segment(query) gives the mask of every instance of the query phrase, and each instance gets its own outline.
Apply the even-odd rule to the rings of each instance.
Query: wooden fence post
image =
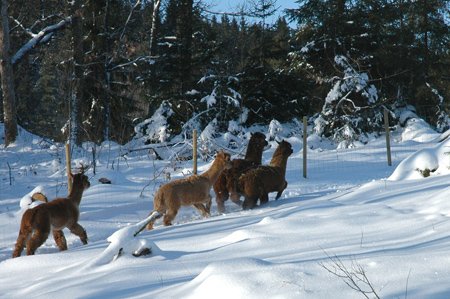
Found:
[[[66,164],[66,169],[68,181],[68,191],[69,195],[72,189],[71,170],[71,162],[70,149],[70,145],[71,144],[67,143],[65,145]]]
[[[306,178],[307,178],[307,118],[305,115],[303,118],[303,177]]]
[[[196,174],[197,174],[197,131],[195,128],[193,131],[193,173]]]
[[[384,112],[384,121],[386,137],[386,141],[387,157],[388,166],[392,166],[391,153],[390,138],[389,121],[388,115],[388,111],[385,107]]]

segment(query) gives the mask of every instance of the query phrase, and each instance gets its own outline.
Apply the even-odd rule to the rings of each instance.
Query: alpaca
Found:
[[[232,160],[232,169],[224,170],[213,186],[216,196],[217,209],[220,214],[225,212],[224,202],[230,197],[233,202],[240,206],[242,203],[240,199],[240,195],[237,191],[236,188],[239,176],[251,168],[261,165],[262,155],[264,147],[268,145],[268,143],[265,139],[265,135],[259,132],[252,133],[247,149],[246,154],[244,159],[236,159]]]
[[[200,175],[193,175],[189,177],[175,180],[161,186],[154,197],[153,210],[150,214],[155,216],[147,223],[147,229],[153,229],[153,223],[159,218],[164,215],[163,222],[166,226],[171,225],[173,220],[181,206],[187,206],[192,205],[200,211],[202,216],[206,217],[210,215],[211,200],[210,191],[211,187],[217,179],[222,171],[231,167],[230,155],[222,151],[217,154],[213,163],[209,169]]]
[[[285,178],[287,159],[293,152],[291,144],[283,140],[278,146],[274,153],[269,165],[260,166],[252,169],[240,176],[238,186],[240,193],[244,195],[243,210],[255,208],[258,199],[260,200],[260,204],[264,204],[268,202],[268,193],[277,191],[276,199],[278,199],[288,184]]]
[[[87,244],[87,235],[85,229],[78,223],[80,202],[82,197],[83,191],[90,187],[90,183],[87,176],[83,172],[74,175],[70,174],[73,184],[70,194],[65,198],[58,198],[47,203],[44,203],[26,211],[22,217],[19,234],[17,239],[12,257],[20,257],[26,242],[26,249],[27,255],[33,255],[37,249],[46,241],[51,230],[56,244],[61,251],[67,250],[67,245],[63,230],[66,227],[74,234],[78,236],[83,244]]]

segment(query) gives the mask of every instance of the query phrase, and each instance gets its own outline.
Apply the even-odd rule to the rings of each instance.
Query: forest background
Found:
[[[109,139],[124,144],[136,135],[146,136],[149,143],[167,141],[180,134],[189,137],[193,129],[232,133],[255,124],[267,124],[273,120],[281,122],[298,122],[305,115],[317,134],[350,145],[355,141],[365,141],[368,134],[377,134],[383,130],[383,110],[389,110],[391,125],[405,123],[405,115],[418,115],[439,132],[449,129],[450,95],[450,3],[444,0],[320,0],[298,0],[294,8],[280,11],[276,0],[251,0],[232,11],[218,11],[206,1],[180,0],[140,0],[128,1],[106,0],[85,1],[39,0],[15,1],[1,0],[0,70],[3,105],[0,109],[0,118],[5,124],[5,145],[15,141],[18,126],[40,136],[57,141],[69,140],[76,145],[88,140],[98,143]],[[147,129],[155,126],[155,122],[161,122],[164,131],[151,132]],[[280,18],[272,22],[275,12]]]

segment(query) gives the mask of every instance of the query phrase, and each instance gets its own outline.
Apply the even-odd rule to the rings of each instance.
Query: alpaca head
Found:
[[[72,180],[73,186],[73,188],[75,188],[83,190],[83,191],[89,188],[90,187],[90,183],[87,176],[83,173],[85,172],[80,172],[82,173],[72,174],[70,175]]]
[[[275,151],[274,156],[280,156],[289,157],[293,152],[292,147],[290,143],[284,140],[280,141],[282,142],[277,142],[278,144],[278,146],[276,150]]]
[[[215,160],[220,161],[223,166],[224,169],[229,169],[232,167],[231,158],[230,154],[223,152],[225,151],[221,151],[217,153]]]
[[[266,141],[266,137],[263,133],[257,132],[253,133],[251,133],[251,137],[249,143],[253,143],[256,147],[261,148],[261,149],[268,145],[268,142]]]

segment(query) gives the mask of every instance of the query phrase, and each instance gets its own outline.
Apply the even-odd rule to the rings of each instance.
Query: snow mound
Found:
[[[237,259],[211,263],[196,277],[191,281],[174,290],[173,297],[194,298],[266,298],[298,298],[305,291],[300,285],[304,274],[297,266],[290,264],[278,264],[267,262],[261,259],[253,258],[237,258]]]
[[[395,170],[388,180],[395,181],[413,179],[418,179],[432,175],[442,175],[450,173],[450,139],[449,139],[432,148],[423,149],[416,152],[401,162]]]
[[[429,142],[437,138],[440,135],[428,125],[423,119],[417,118],[411,118],[406,121],[405,128],[401,136],[401,141],[406,141],[410,140],[418,142]]]

